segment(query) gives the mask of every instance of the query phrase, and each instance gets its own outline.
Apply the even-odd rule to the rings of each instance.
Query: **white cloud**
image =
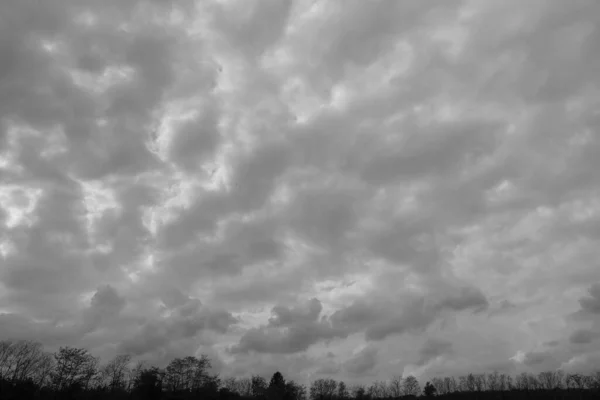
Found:
[[[426,376],[478,370],[533,371],[561,366],[581,369],[598,365],[591,348],[600,334],[598,153],[600,40],[594,17],[600,10],[596,0],[506,1],[278,1],[174,2],[25,0],[0,4],[0,305],[0,338],[17,336],[40,340],[47,346],[84,345],[103,357],[123,349],[160,363],[175,355],[210,352],[222,373],[273,372],[274,368],[302,380],[324,375],[348,379],[361,375],[387,379],[401,368]]]

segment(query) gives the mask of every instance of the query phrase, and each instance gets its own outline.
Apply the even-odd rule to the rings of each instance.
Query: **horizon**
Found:
[[[223,376],[213,373],[210,359],[205,355],[174,358],[166,366],[158,367],[143,360],[134,361],[130,355],[120,354],[109,360],[101,360],[86,349],[63,345],[56,352],[47,352],[40,342],[17,340],[2,340],[0,344],[0,393],[27,398],[38,396],[101,396],[147,398],[160,398],[164,396],[185,396],[193,398],[245,399],[298,400],[348,400],[390,399],[441,396],[459,396],[466,398],[475,392],[486,397],[499,393],[510,397],[523,395],[539,397],[562,391],[561,397],[593,398],[600,388],[600,370],[589,373],[566,373],[560,369],[553,371],[543,371],[537,374],[523,372],[515,376],[495,371],[488,373],[470,373],[458,376],[436,376],[425,382],[421,382],[413,375],[396,375],[384,380],[376,380],[367,385],[363,383],[347,382],[330,378],[307,379],[305,384],[286,379],[279,371],[275,371],[270,378],[248,371],[240,376]]]
[[[0,340],[33,340],[52,352],[63,346],[84,348],[105,361],[123,353],[161,367],[178,357],[207,355],[220,376],[239,376],[247,370],[267,378],[277,371],[300,384],[322,378],[365,384],[413,374],[423,385],[434,377],[498,371],[512,376],[560,370],[570,374],[600,371],[600,101],[600,2],[593,0],[312,1],[244,0],[171,1],[149,0],[21,0],[0,2]]]

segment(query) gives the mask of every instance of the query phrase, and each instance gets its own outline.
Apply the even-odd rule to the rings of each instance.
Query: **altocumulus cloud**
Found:
[[[599,367],[600,354],[593,347],[600,334],[599,195],[600,53],[599,4],[596,0],[346,1],[120,1],[22,0],[0,4],[0,338],[19,337],[39,340],[50,348],[66,344],[84,346],[103,358],[122,351],[158,363],[175,356],[209,353],[222,374],[272,373],[276,367],[291,378],[326,375],[343,379],[413,373],[427,378],[439,370],[451,375],[472,368],[535,372],[552,367],[579,369]]]

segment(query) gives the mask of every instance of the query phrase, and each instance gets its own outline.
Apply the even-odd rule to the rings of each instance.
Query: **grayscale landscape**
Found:
[[[147,399],[372,400],[418,396],[469,399],[525,398],[600,399],[600,0],[0,0],[0,399]]]

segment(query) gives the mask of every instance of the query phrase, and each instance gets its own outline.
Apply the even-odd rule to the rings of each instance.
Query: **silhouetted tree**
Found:
[[[403,382],[403,394],[406,395],[418,396],[419,395],[421,391],[420,386],[418,381],[415,376],[409,375],[411,376],[406,377]]]
[[[253,375],[251,379],[251,389],[252,397],[259,398],[264,397],[266,393],[267,385],[266,380],[262,377],[257,375]]]
[[[145,363],[144,361],[137,361],[132,368],[128,369],[127,378],[127,388],[128,390],[132,390],[135,385],[135,383],[141,374],[141,373],[144,369]]]
[[[234,377],[229,377],[224,379],[223,380],[223,387],[227,389],[230,392],[239,394],[238,385],[238,380]]]
[[[566,377],[565,381],[567,388],[576,389],[584,389],[586,385],[585,384],[585,380],[583,376],[579,374],[567,374]]]
[[[343,400],[345,400],[349,398],[349,393],[347,388],[345,382],[341,381],[338,382],[337,395],[338,399]]]
[[[437,391],[436,387],[431,383],[429,382],[427,382],[423,390],[423,394],[427,397],[434,397]]]
[[[389,394],[388,389],[388,385],[383,381],[374,381],[369,387],[367,391],[368,394],[370,398],[375,399],[384,398],[388,397]]]
[[[45,353],[38,343],[23,341],[0,341],[0,400],[58,400],[62,399],[81,400],[123,400],[127,398],[133,400],[190,400],[195,399],[218,400],[249,400],[253,398],[257,400],[306,400],[307,389],[291,380],[286,381],[279,372],[274,374],[269,384],[261,377],[237,379],[233,377],[221,380],[218,375],[209,374],[210,361],[204,356],[199,359],[194,357],[176,358],[169,363],[165,370],[154,367],[145,368],[142,362],[130,369],[130,356],[117,356],[99,369],[98,360],[83,349],[64,347],[52,355]],[[425,397],[437,396],[442,399],[533,399],[589,400],[600,398],[600,372],[586,375],[572,373],[565,376],[561,370],[540,372],[536,375],[526,373],[518,375],[515,380],[509,375],[496,372],[484,374],[469,374],[461,377],[458,384],[454,377],[436,377],[425,384],[421,394]],[[333,379],[316,379],[310,389],[311,400],[369,400],[397,398],[413,398],[419,395],[419,382],[414,376],[410,376],[403,380],[399,377],[388,384],[382,381],[374,381],[366,391],[364,386],[353,386],[349,394],[345,382],[338,382]]]
[[[133,387],[133,392],[136,398],[142,399],[155,400],[160,399],[162,393],[163,383],[163,374],[161,370],[155,367],[142,370],[136,380]]]
[[[194,388],[194,392],[201,396],[205,398],[216,398],[221,385],[221,381],[218,375],[207,375],[203,380],[201,386]]]
[[[487,378],[485,374],[475,374],[477,375],[473,375],[475,390],[479,392],[485,391],[487,388]]]
[[[285,385],[285,392],[284,399],[289,400],[305,400],[306,394],[306,388],[302,385],[298,384],[293,381],[288,381]]]
[[[402,387],[403,383],[403,379],[401,375],[396,375],[392,377],[392,378],[389,385],[389,392],[392,397],[397,398],[401,396],[402,396],[403,392]]]
[[[332,379],[325,379],[321,378],[323,379],[318,379],[312,382],[310,389],[310,398],[313,400],[329,400],[333,399],[336,394],[337,388],[338,390],[338,385],[336,381]]]
[[[362,385],[354,385],[351,390],[353,398],[357,400],[362,400],[366,398],[366,390],[364,386]]]
[[[252,380],[249,378],[242,378],[237,381],[237,384],[238,392],[241,396],[248,397],[252,395]]]
[[[207,371],[211,366],[208,357],[202,354],[201,358],[190,356],[183,358],[176,358],[169,363],[165,370],[165,383],[169,390],[174,392],[183,391],[192,391],[202,388],[206,383],[208,378]]]
[[[89,354],[87,350],[79,348],[67,347],[61,347],[54,355],[56,365],[52,377],[52,385],[59,391],[64,391],[68,389],[86,389],[97,371],[98,360]]]
[[[102,373],[104,376],[107,387],[112,391],[123,390],[126,388],[126,380],[129,370],[128,366],[131,361],[131,356],[127,355],[118,355],[102,368]]]
[[[273,374],[268,387],[266,394],[268,400],[280,400],[284,399],[285,394],[286,384],[285,380],[282,374],[278,371]]]
[[[563,374],[562,371],[545,371],[540,373],[539,372],[537,379],[541,388],[548,390],[556,389],[562,387]]]

